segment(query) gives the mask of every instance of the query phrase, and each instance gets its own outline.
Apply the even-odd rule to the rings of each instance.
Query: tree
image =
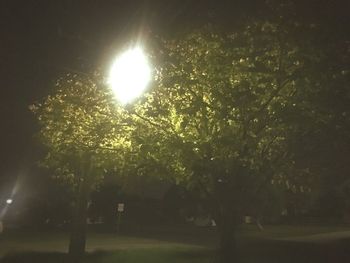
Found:
[[[97,186],[103,177],[106,169],[121,170],[127,159],[130,142],[127,137],[132,128],[129,124],[124,110],[116,104],[110,91],[103,85],[98,76],[78,74],[68,74],[58,80],[56,84],[56,89],[53,94],[46,97],[43,102],[34,104],[31,108],[38,120],[40,125],[39,137],[41,141],[47,148],[47,155],[41,164],[55,170],[55,177],[71,185],[75,194],[74,206],[72,218],[69,252],[72,257],[79,257],[85,252],[87,206],[89,194],[93,188]]]
[[[317,65],[309,74],[316,86],[313,92],[306,95],[300,96],[300,100],[305,99],[309,105],[309,113],[305,119],[298,125],[303,127],[296,133],[294,138],[290,140],[290,149],[295,152],[298,157],[297,162],[301,165],[310,169],[318,178],[314,190],[314,194],[318,200],[320,210],[328,210],[328,216],[334,217],[346,213],[349,209],[346,204],[350,199],[346,191],[347,185],[349,182],[348,171],[350,167],[347,157],[349,155],[350,143],[350,122],[349,109],[350,99],[348,86],[350,82],[350,71],[348,70],[349,52],[349,44],[346,38],[341,35],[334,35],[335,27],[327,27],[324,25],[315,27],[317,35],[314,46],[322,50],[322,56],[320,56]]]
[[[220,234],[220,262],[233,262],[235,257],[235,243],[234,239],[236,228],[245,212],[253,200],[270,186],[283,186],[294,192],[309,191],[310,176],[308,170],[297,166],[292,152],[288,150],[289,140],[298,132],[294,125],[309,116],[309,101],[299,101],[315,91],[314,80],[310,73],[318,58],[318,51],[312,51],[308,42],[303,40],[297,32],[305,32],[304,27],[296,23],[286,25],[261,21],[253,21],[241,30],[231,34],[219,33],[211,28],[190,34],[181,39],[165,41],[161,55],[157,78],[157,86],[150,93],[146,102],[139,103],[135,113],[156,129],[143,140],[144,152],[148,159],[162,162],[175,177],[177,181],[184,184],[191,189],[198,189],[211,200],[213,211]]]

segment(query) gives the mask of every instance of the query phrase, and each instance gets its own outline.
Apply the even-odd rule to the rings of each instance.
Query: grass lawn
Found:
[[[214,229],[186,228],[158,228],[140,232],[139,236],[135,233],[131,233],[120,236],[113,234],[89,233],[87,245],[88,253],[82,262],[93,263],[101,263],[118,262],[129,263],[148,262],[156,263],[160,262],[179,263],[214,262],[217,257],[216,250],[217,238]],[[255,226],[245,225],[240,230],[238,234],[238,247],[240,262],[245,263],[289,263],[296,262],[301,263],[350,262],[350,228],[346,227],[294,226],[268,226],[261,232]],[[67,262],[68,233],[46,232],[37,233],[31,232],[7,232],[0,236],[0,251],[1,263],[38,262],[46,262],[50,263]]]
[[[300,237],[320,234],[324,234],[336,232],[344,232],[350,231],[350,226],[320,226],[306,225],[308,226],[302,225],[270,225],[264,226],[264,231],[259,231],[255,225],[242,225],[239,231],[239,235],[244,238],[265,238],[269,239],[288,238]]]
[[[88,253],[81,262],[88,263],[109,263],[113,262],[132,263],[166,263],[207,263],[214,261],[213,256],[216,254],[212,251],[204,249],[192,248],[150,248],[146,249],[131,249],[109,252],[98,252]],[[25,253],[9,254],[1,260],[2,263],[24,263],[22,262],[39,263],[43,262],[52,263],[64,263],[68,262],[67,254],[55,252],[48,253],[38,252],[29,252]]]

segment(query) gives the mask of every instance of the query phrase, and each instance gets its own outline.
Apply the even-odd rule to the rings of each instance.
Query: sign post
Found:
[[[122,214],[124,211],[124,203],[118,203],[117,210],[117,222],[116,231],[118,235],[119,233],[120,227]]]

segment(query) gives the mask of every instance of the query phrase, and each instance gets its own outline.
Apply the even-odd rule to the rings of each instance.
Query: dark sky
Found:
[[[6,182],[12,182],[22,173],[30,173],[33,162],[38,159],[39,153],[38,146],[33,138],[36,128],[35,121],[28,110],[28,105],[42,98],[49,93],[55,79],[69,70],[87,71],[97,67],[103,67],[107,65],[111,56],[116,53],[118,45],[140,35],[146,39],[155,35],[174,35],[182,30],[187,30],[192,27],[197,27],[208,22],[233,27],[247,16],[265,16],[264,1],[218,1],[202,1],[198,0],[178,1],[101,1],[95,0],[65,1],[55,0],[38,1],[0,1],[0,32],[1,36],[0,47],[0,112],[1,116],[0,143],[0,186]],[[304,1],[299,2],[299,15],[305,19],[314,19],[323,23],[334,23],[335,32],[342,33],[341,26],[349,27],[347,21],[349,6],[346,1]]]

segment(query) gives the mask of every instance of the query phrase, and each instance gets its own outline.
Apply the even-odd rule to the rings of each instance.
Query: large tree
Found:
[[[210,200],[220,234],[220,262],[233,262],[235,255],[235,232],[241,218],[254,201],[271,187],[283,186],[293,192],[309,192],[310,174],[306,167],[295,166],[295,158],[289,146],[290,139],[295,137],[305,120],[313,114],[309,101],[303,101],[319,89],[312,73],[320,55],[313,49],[304,34],[309,29],[297,23],[280,24],[275,22],[253,21],[240,30],[230,34],[217,32],[210,27],[174,40],[165,41],[161,49],[156,83],[156,87],[149,93],[148,99],[139,104],[134,114],[149,122],[150,127],[157,128],[142,141],[145,155],[151,160],[162,162],[175,177],[175,179],[190,188],[200,189],[202,194]]]
[[[317,42],[313,43],[313,48],[322,50],[322,53],[313,69],[309,71],[310,79],[313,79],[315,86],[312,93],[306,94],[300,94],[299,100],[308,104],[307,111],[309,112],[302,122],[298,123],[299,128],[294,137],[290,141],[289,145],[293,152],[296,152],[297,162],[301,165],[309,168],[312,172],[318,176],[317,184],[314,185],[314,195],[318,201],[317,209],[322,214],[333,217],[341,216],[345,213],[349,213],[349,177],[348,172],[350,167],[348,160],[350,145],[350,95],[349,91],[350,75],[349,67],[350,53],[348,37],[346,35],[334,34],[336,27],[315,26],[316,36]]]
[[[54,176],[72,186],[75,194],[74,207],[72,216],[71,233],[69,252],[73,257],[79,257],[85,252],[87,206],[90,191],[99,184],[105,173],[106,169],[121,170],[128,157],[130,143],[127,137],[132,128],[129,124],[128,118],[124,109],[118,106],[110,91],[97,75],[73,74],[68,74],[57,81],[54,91],[42,101],[31,106],[31,110],[35,113],[40,125],[39,138],[46,147],[48,155],[41,161],[43,165],[55,171]]]

